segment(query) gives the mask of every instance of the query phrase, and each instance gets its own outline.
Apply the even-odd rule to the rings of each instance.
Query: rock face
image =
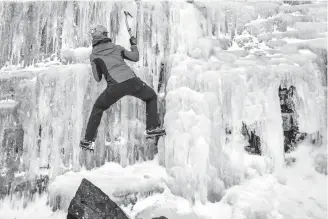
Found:
[[[294,149],[307,135],[307,133],[303,133],[299,132],[298,121],[298,115],[296,111],[295,111],[294,95],[296,89],[293,85],[289,88],[285,88],[279,87],[279,93],[278,91],[280,101],[282,120],[283,120],[284,142],[284,149],[285,153],[288,153]],[[249,145],[245,146],[245,150],[252,154],[261,155],[261,141],[260,137],[256,134],[255,130],[250,129],[248,125],[243,122],[242,133],[247,140]]]
[[[296,111],[295,110],[295,104],[293,100],[296,89],[293,85],[289,88],[283,88],[279,87],[279,95],[281,107],[281,111],[283,123],[284,139],[284,147],[285,153],[288,153],[294,149],[307,135],[308,134],[299,132],[298,121],[298,115]]]
[[[245,146],[245,149],[248,153],[253,154],[261,155],[262,154],[261,147],[261,140],[259,136],[257,135],[255,130],[251,128],[252,127],[245,124],[247,123],[242,122],[242,128],[241,132],[242,134],[246,139],[249,145]]]
[[[118,205],[114,202],[103,192],[89,181],[87,179],[83,179],[77,191],[75,196],[72,200],[68,209],[67,219],[102,219],[106,218],[115,219],[129,219],[127,215],[122,211]]]

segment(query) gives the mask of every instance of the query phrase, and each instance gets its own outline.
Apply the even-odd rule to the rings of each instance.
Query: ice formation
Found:
[[[36,205],[44,212],[43,218],[63,218],[69,202],[83,177],[88,178],[114,199],[116,193],[137,193],[137,202],[133,207],[125,198],[121,203],[125,211],[133,218],[148,218],[165,215],[169,218],[327,218],[326,184],[327,176],[327,2],[314,1],[309,4],[289,4],[296,1],[235,1],[191,2],[179,1],[165,2],[139,1],[135,2],[114,2],[36,2],[24,3],[0,2],[0,14],[4,15],[0,22],[0,67],[0,140],[3,145],[0,155],[1,186],[11,182],[13,187],[27,180],[32,180],[40,175],[47,175],[50,179],[48,193],[34,196],[27,204],[25,199],[14,196],[4,198],[0,203],[0,218],[36,218],[34,209]],[[107,25],[114,42],[128,48],[128,34],[124,22],[123,10],[129,10],[135,18],[129,22],[137,37],[141,60],[137,63],[129,63],[139,76],[155,89],[165,101],[161,114],[168,135],[159,142],[159,152],[155,160],[141,163],[142,150],[145,146],[142,137],[144,128],[145,112],[143,102],[127,96],[117,103],[104,115],[96,144],[96,151],[93,155],[79,150],[78,142],[84,130],[94,100],[105,87],[104,83],[98,84],[92,79],[88,56],[90,52],[90,37],[88,32],[94,24]],[[284,154],[284,131],[279,94],[280,87],[289,89],[292,85],[296,90],[293,99],[297,116],[298,132],[307,134],[307,139],[291,154]],[[248,143],[243,134],[243,124],[255,132],[261,143],[262,156],[249,155],[244,148]],[[157,90],[161,69],[164,70],[165,89]],[[284,164],[290,157],[297,159],[291,166]],[[12,135],[5,136],[6,130],[14,130]],[[24,141],[10,142],[20,136]]]

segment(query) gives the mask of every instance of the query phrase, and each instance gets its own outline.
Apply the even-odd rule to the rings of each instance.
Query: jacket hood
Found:
[[[92,53],[98,55],[106,55],[112,53],[115,49],[115,45],[112,43],[110,38],[103,36],[105,37],[101,37],[93,38],[92,43],[93,46]]]
[[[111,39],[106,36],[102,34],[98,35],[96,35],[92,37],[92,46],[94,46],[100,43],[105,40],[110,40],[111,42]]]

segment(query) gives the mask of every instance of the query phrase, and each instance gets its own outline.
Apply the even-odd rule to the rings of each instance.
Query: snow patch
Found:
[[[18,104],[19,103],[15,100],[8,99],[6,100],[0,100],[0,109],[7,109],[16,107]]]

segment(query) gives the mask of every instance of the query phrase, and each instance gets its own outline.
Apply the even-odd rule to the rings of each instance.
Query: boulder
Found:
[[[77,191],[75,197],[71,201],[69,206],[68,211],[67,219],[102,219],[106,218],[115,219],[129,219],[129,218],[118,205],[114,202],[102,191],[97,187],[91,183],[91,182],[84,178],[81,183]]]

